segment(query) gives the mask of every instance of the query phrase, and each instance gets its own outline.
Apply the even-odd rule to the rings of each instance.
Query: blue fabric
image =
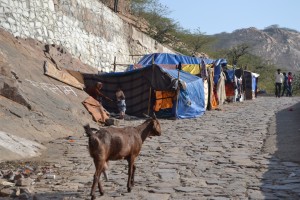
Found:
[[[256,78],[253,74],[252,76],[252,91],[255,91],[256,89]]]
[[[229,79],[227,81],[233,82],[235,74],[235,70],[233,69],[230,69],[226,70],[228,76],[225,78]]]
[[[213,78],[215,86],[217,84],[220,77],[221,71],[221,65],[218,65],[214,66],[214,77]]]
[[[217,60],[214,63],[214,84],[217,84],[220,77],[221,71],[221,69],[222,67],[227,65],[227,60],[222,58]]]
[[[154,61],[154,64],[169,64],[178,65],[179,63],[184,64],[201,64],[201,61],[204,60],[205,64],[210,64],[214,62],[214,60],[205,58],[201,58],[188,56],[176,54],[164,53],[156,53],[152,54],[148,54],[142,57],[142,59],[137,63],[140,64],[143,66],[146,66],[152,64]]]
[[[187,118],[195,118],[201,116],[205,113],[205,104],[204,85],[202,79],[196,76],[195,76],[183,71],[180,71],[179,77],[180,81],[184,81],[186,85],[186,89],[185,90],[181,88],[180,91],[178,100],[177,111],[176,108],[176,102],[175,102],[173,107],[172,112],[176,118],[182,119]],[[175,79],[177,79],[178,77],[178,70],[174,70],[164,69],[164,71],[165,71]]]

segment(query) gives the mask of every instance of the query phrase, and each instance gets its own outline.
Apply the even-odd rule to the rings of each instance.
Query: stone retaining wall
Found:
[[[129,56],[132,55],[140,55],[157,52],[173,52],[146,35],[140,32],[131,25],[125,22],[110,9],[97,0],[0,0],[0,26],[17,37],[27,38],[30,37],[46,43],[60,45],[64,47],[74,56],[78,58],[84,63],[88,64],[100,70],[108,72],[113,70],[114,57],[116,57],[116,63],[127,64],[134,63],[141,57]],[[117,66],[116,71],[122,71],[127,67]]]

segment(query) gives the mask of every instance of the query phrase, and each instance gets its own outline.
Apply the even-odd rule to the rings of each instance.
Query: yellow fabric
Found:
[[[182,70],[183,70],[190,73],[191,74],[195,75],[200,74],[201,70],[201,68],[199,64],[185,64],[183,65],[182,66]]]
[[[155,91],[156,101],[154,107],[154,109],[156,112],[160,110],[161,109],[172,108],[173,106],[173,99],[175,95],[175,92],[173,91]]]

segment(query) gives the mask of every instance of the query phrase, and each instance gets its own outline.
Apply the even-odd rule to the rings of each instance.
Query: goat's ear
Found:
[[[150,116],[144,113],[143,112],[143,116],[147,118],[150,118]]]
[[[87,125],[84,125],[84,129],[86,130],[90,129],[90,125],[89,124],[85,124]]]

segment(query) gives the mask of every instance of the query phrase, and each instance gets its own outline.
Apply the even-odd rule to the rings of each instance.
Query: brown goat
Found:
[[[102,128],[95,132],[94,134],[89,125],[84,126],[86,133],[89,137],[89,150],[90,154],[93,159],[95,166],[96,170],[94,176],[91,192],[92,200],[95,199],[95,194],[96,184],[98,184],[100,195],[104,194],[102,186],[100,182],[100,176],[102,172],[105,172],[105,167],[109,160],[115,160],[126,159],[128,162],[128,174],[127,191],[131,192],[132,187],[134,184],[134,174],[136,168],[134,162],[136,158],[139,154],[143,143],[148,136],[157,136],[161,135],[161,128],[158,121],[155,117],[147,120],[142,124],[136,127],[132,127],[116,128],[117,127]]]

